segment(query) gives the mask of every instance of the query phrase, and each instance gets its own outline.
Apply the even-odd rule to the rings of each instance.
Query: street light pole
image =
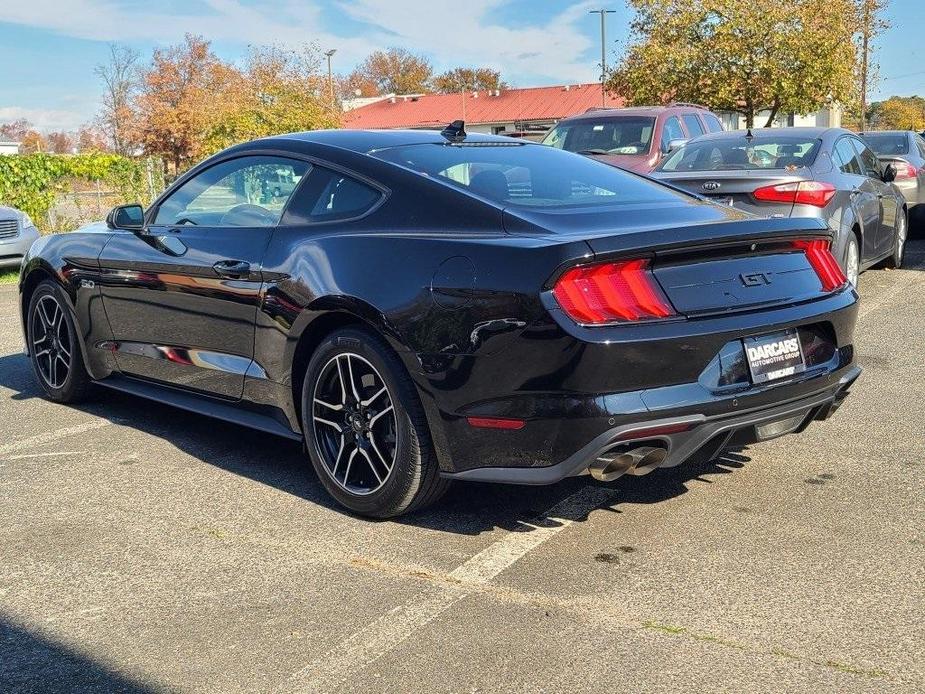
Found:
[[[336,53],[336,49],[330,49],[323,54],[327,57],[329,92],[330,101],[332,108],[334,104],[334,90],[332,70],[332,56]]]
[[[600,15],[601,43],[601,89],[602,107],[606,106],[606,92],[605,88],[606,76],[606,50],[605,27],[605,20],[606,14],[611,14],[616,12],[613,10],[602,9],[598,10],[592,10],[588,13]]]

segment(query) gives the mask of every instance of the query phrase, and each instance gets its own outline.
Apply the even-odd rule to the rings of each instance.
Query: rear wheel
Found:
[[[897,218],[897,222],[894,243],[893,254],[885,260],[884,265],[885,267],[897,269],[901,268],[904,255],[905,245],[908,235],[908,224],[906,210],[901,210]]]
[[[845,275],[852,286],[856,287],[857,285],[860,272],[860,261],[858,241],[856,236],[852,233],[848,240],[845,253]]]
[[[27,325],[30,357],[34,372],[46,396],[53,401],[64,403],[75,403],[84,399],[91,384],[91,380],[85,368],[75,325],[60,288],[49,279],[39,284],[30,299]]]
[[[440,477],[424,415],[417,393],[400,360],[380,337],[365,329],[349,328],[335,331],[317,348],[309,363],[302,391],[302,422],[309,456],[318,476],[328,491],[339,503],[358,514],[378,518],[392,517],[418,509],[439,499],[450,483]]]

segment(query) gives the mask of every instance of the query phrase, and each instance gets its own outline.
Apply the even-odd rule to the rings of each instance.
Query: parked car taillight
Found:
[[[648,259],[633,259],[573,268],[564,273],[555,284],[553,293],[560,306],[572,319],[582,324],[601,324],[617,322],[627,322],[666,318],[677,314],[651,274]]]
[[[760,201],[811,205],[824,208],[835,195],[836,191],[835,186],[827,182],[809,181],[801,181],[757,188],[753,193],[753,197]]]
[[[810,264],[813,268],[821,281],[823,291],[832,291],[842,286],[847,282],[847,278],[831,251],[829,241],[824,239],[796,240],[792,244],[795,249],[803,250]]]
[[[908,162],[902,161],[891,162],[897,172],[894,180],[907,179],[912,179],[917,178],[919,171],[915,166]]]

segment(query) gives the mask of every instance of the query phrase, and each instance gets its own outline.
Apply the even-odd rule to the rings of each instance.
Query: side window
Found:
[[[289,207],[283,220],[283,225],[306,224],[349,219],[360,216],[377,204],[384,194],[373,187],[344,174],[317,165],[312,170]]]
[[[838,140],[834,148],[834,153],[836,162],[842,171],[847,174],[862,175],[862,168],[857,154],[851,144],[849,138],[844,137]]]
[[[680,139],[684,139],[685,136],[678,117],[672,116],[665,120],[661,138],[661,147],[663,151],[667,151],[670,140]]]
[[[711,113],[701,113],[702,116],[709,132],[722,132],[724,129],[722,124],[718,118]]]
[[[704,130],[698,118],[695,114],[684,114],[682,118],[687,128],[690,137],[692,138],[704,134]]]
[[[921,136],[915,135],[913,138],[920,154],[925,159],[925,141]]]
[[[225,227],[271,227],[278,223],[287,202],[310,168],[308,163],[271,156],[245,156],[220,163],[207,169],[184,183],[160,204],[154,221],[155,225],[191,225]]]
[[[872,150],[861,141],[855,138],[847,138],[851,140],[856,150],[858,151],[863,175],[874,178],[880,179],[882,175],[881,165],[879,160]]]

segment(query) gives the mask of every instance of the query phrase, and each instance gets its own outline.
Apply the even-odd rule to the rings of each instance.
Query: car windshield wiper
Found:
[[[586,149],[577,151],[578,154],[587,155],[608,155],[609,151],[602,149]]]

